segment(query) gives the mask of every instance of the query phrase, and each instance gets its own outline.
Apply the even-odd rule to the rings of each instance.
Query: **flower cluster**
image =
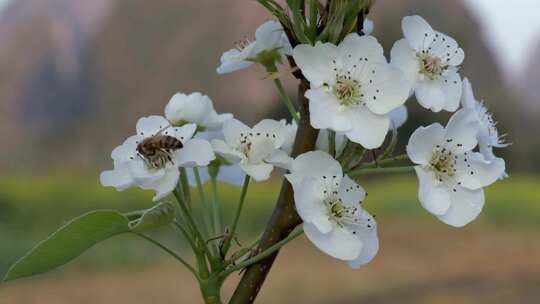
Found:
[[[164,116],[141,117],[136,127],[136,133],[113,151],[114,170],[102,172],[101,184],[122,190],[135,186],[156,191],[154,201],[165,197],[176,188],[183,168],[202,167],[195,175],[187,173],[192,185],[203,182],[209,177],[236,184],[245,176],[259,182],[269,179],[275,167],[287,169],[286,178],[292,185],[296,210],[303,221],[303,229],[308,239],[328,255],[348,262],[351,267],[358,267],[372,260],[379,249],[376,220],[362,206],[367,193],[355,180],[365,168],[378,169],[378,160],[387,161],[394,148],[398,129],[407,121],[406,101],[414,94],[420,106],[435,112],[444,111],[455,112],[445,127],[437,123],[418,128],[411,136],[406,147],[407,157],[413,164],[407,167],[416,172],[420,184],[418,196],[421,205],[444,223],[458,227],[466,225],[478,216],[484,204],[483,188],[506,176],[504,159],[496,156],[492,149],[508,146],[497,131],[495,121],[482,102],[476,101],[469,80],[461,80],[459,69],[465,54],[454,39],[434,29],[420,16],[409,16],[402,19],[403,38],[392,46],[390,63],[385,59],[383,48],[372,35],[373,23],[366,19],[363,33],[348,33],[339,44],[318,41],[312,44],[299,44],[292,48],[281,24],[275,21],[266,22],[258,28],[253,41],[247,40],[238,43],[236,48],[224,53],[217,71],[221,74],[236,71],[257,63],[267,68],[281,62],[287,55],[311,86],[304,94],[309,102],[309,124],[319,132],[314,150],[298,155],[291,155],[298,127],[296,123],[264,119],[251,128],[229,114],[217,114],[209,97],[200,93],[174,95],[165,108]],[[382,154],[377,152],[384,144],[390,130],[393,138]],[[372,161],[365,165],[365,151]]]

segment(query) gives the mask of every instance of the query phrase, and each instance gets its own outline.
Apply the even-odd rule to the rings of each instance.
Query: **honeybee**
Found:
[[[146,138],[138,143],[136,150],[140,157],[144,160],[148,167],[156,169],[163,168],[167,162],[173,162],[171,155],[171,152],[182,148],[183,144],[180,140],[172,136],[161,134],[163,130],[160,130],[157,134]]]

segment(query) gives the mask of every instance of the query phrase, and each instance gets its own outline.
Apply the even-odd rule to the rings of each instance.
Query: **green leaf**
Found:
[[[116,235],[130,231],[127,218],[121,214],[115,211],[105,210],[100,210],[87,213],[74,219],[66,224],[46,239],[41,242],[15,263],[8,271],[3,281],[7,281],[30,276],[48,271],[60,266],[72,260],[97,243]]]
[[[129,222],[129,228],[133,231],[137,232],[141,232],[152,229],[162,226],[166,225],[173,221],[175,217],[175,210],[174,206],[170,203],[159,203],[159,204],[143,212],[141,217],[135,220]]]

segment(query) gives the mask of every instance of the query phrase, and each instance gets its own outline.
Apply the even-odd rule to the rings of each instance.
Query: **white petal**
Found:
[[[136,127],[137,134],[147,137],[155,135],[166,128],[170,125],[169,121],[164,117],[155,115],[152,115],[147,117],[143,117],[138,120]]]
[[[211,144],[215,152],[223,157],[228,161],[232,163],[235,163],[241,160],[243,156],[243,154],[233,149],[226,143],[223,140],[215,139],[211,141]]]
[[[301,70],[303,75],[309,80],[313,88],[321,86],[325,83],[331,84],[333,80],[333,75],[331,67],[332,60],[336,59],[337,53],[337,48],[334,44],[317,42],[315,46],[313,46],[306,44],[301,44],[296,46],[293,51],[293,57],[297,65]]]
[[[341,165],[327,153],[322,151],[311,151],[300,155],[292,162],[291,173],[286,176],[289,181],[293,184],[298,183],[305,177],[314,177],[319,178],[323,176],[336,176],[340,178],[343,176]]]
[[[408,117],[408,113],[407,108],[404,104],[388,113],[388,116],[390,119],[394,128],[398,128],[402,126],[406,121]]]
[[[199,125],[202,125],[208,115],[213,112],[213,107],[211,99],[209,97],[198,92],[187,95],[182,93],[178,93],[173,96],[165,108],[165,116],[171,123],[177,125],[186,122],[195,123]]]
[[[175,127],[169,128],[164,131],[163,132],[164,135],[168,135],[173,136],[180,140],[183,144],[184,143],[190,140],[195,132],[197,128],[197,124],[186,124],[180,127]]]
[[[182,149],[175,151],[175,156],[176,162],[179,166],[188,167],[201,166],[205,166],[209,164],[215,157],[212,147],[208,141],[200,139],[192,139],[187,142]]]
[[[274,142],[274,147],[279,149],[284,142],[286,138],[285,127],[281,122],[275,120],[269,119],[264,119],[258,123],[253,127],[253,131],[256,136],[265,136]]]
[[[274,165],[278,167],[286,169],[290,169],[293,160],[285,151],[279,150],[274,150],[265,160],[266,162]]]
[[[365,197],[365,190],[348,176],[346,174],[341,182],[339,191],[339,195],[345,205],[351,205],[356,204],[363,201]]]
[[[435,215],[442,215],[447,212],[451,204],[449,191],[443,184],[437,182],[432,172],[424,169],[419,166],[414,166],[419,180],[419,199],[423,207],[429,212]]]
[[[111,154],[111,158],[116,161],[129,161],[133,157],[137,155],[136,149],[139,142],[145,138],[139,135],[135,135],[128,138],[119,146],[114,149]]]
[[[416,51],[420,51],[426,49],[432,41],[434,37],[434,32],[430,25],[420,16],[415,15],[413,16],[407,16],[402,19],[402,30],[405,37],[411,48],[415,49]]]
[[[264,163],[254,164],[242,164],[241,162],[240,166],[246,173],[247,174],[257,181],[263,181],[268,179],[273,169],[273,165]]]
[[[457,191],[452,193],[452,203],[448,211],[444,215],[438,216],[440,220],[449,225],[457,227],[462,227],[474,220],[480,213],[484,204],[484,193],[482,189],[474,190],[469,190],[464,188],[458,187]]]
[[[323,129],[328,128],[337,131],[348,131],[351,129],[352,125],[347,113],[349,109],[340,105],[336,97],[324,87],[308,90],[305,95],[309,100],[310,120],[312,126],[317,129]]]
[[[269,138],[261,136],[257,136],[252,139],[251,143],[251,147],[249,151],[248,158],[248,162],[251,164],[258,164],[271,155],[274,150],[274,146],[272,141]]]
[[[368,70],[363,71],[368,74],[367,79],[363,84],[363,92],[368,108],[373,112],[380,115],[385,114],[398,107],[404,104],[407,99],[411,89],[410,84],[399,70],[393,67],[385,63],[384,64],[370,65]]]
[[[122,191],[134,185],[133,179],[131,177],[128,170],[121,165],[116,167],[112,170],[103,171],[100,175],[100,183],[104,186],[111,186],[115,188],[119,191]]]
[[[356,33],[350,33],[343,40],[338,47],[338,52],[340,60],[350,60],[354,62],[358,62],[360,58],[368,58],[368,62],[377,63],[386,63],[386,59],[384,56],[382,47],[375,37],[371,36],[360,36]]]
[[[355,237],[352,233],[344,229],[345,228],[336,227],[328,233],[322,233],[313,225],[309,223],[304,223],[304,231],[308,239],[314,243],[319,249],[329,255],[338,259],[350,261],[358,257],[362,249],[362,245],[359,239]]]
[[[445,141],[449,143],[446,146],[459,153],[460,152],[469,151],[473,149],[477,144],[476,136],[478,132],[479,125],[474,112],[468,109],[461,109],[452,115],[446,127]]]
[[[501,158],[495,158],[489,161],[484,158],[483,155],[477,152],[474,152],[464,156],[468,159],[466,163],[461,163],[459,170],[463,171],[457,178],[463,187],[473,190],[487,186],[493,183],[503,175],[505,170],[505,161]],[[470,165],[470,167],[466,165]]]
[[[241,134],[246,134],[250,132],[251,132],[251,128],[250,128],[238,120],[233,118],[233,119],[228,120],[224,123],[223,128],[223,134],[226,142],[230,144],[236,144],[238,143],[241,136]]]
[[[171,169],[166,170],[165,175],[160,179],[152,183],[144,184],[146,185],[141,185],[141,188],[146,189],[151,189],[156,191],[156,195],[153,197],[153,201],[157,201],[161,199],[169,194],[173,191],[177,184],[179,179],[179,173],[178,168],[174,167],[169,168]]]
[[[285,47],[283,38],[284,31],[280,23],[276,21],[271,20],[264,23],[258,27],[255,33],[256,43],[258,47],[258,51],[267,50],[271,50],[277,48],[281,48]],[[251,55],[256,55],[255,53]]]
[[[401,70],[404,76],[410,83],[412,86],[416,83],[418,76],[419,63],[415,52],[409,45],[405,39],[402,39],[395,42],[391,50],[391,65]]]
[[[441,58],[442,63],[447,65],[454,66],[458,66],[463,62],[464,58],[464,53],[455,40],[447,35],[437,31],[434,31],[435,35],[434,40],[430,44],[431,50],[431,54]]]
[[[390,122],[389,118],[383,115],[378,115],[373,113],[368,109],[364,107],[353,109],[349,109],[348,113],[347,113],[352,124],[352,130],[345,132],[345,134],[349,140],[362,145],[365,149],[374,149],[381,146],[389,129]]]
[[[445,103],[443,107],[444,110],[452,112],[456,111],[459,106],[462,93],[462,88],[460,76],[457,72],[458,71],[450,70],[440,79],[441,88],[443,93],[445,97]]]
[[[294,185],[294,202],[299,215],[305,223],[309,223],[313,225],[322,233],[327,233],[331,231],[333,227],[331,222],[329,221],[327,213],[328,211],[324,203],[325,196],[323,192],[324,185],[317,179],[308,177],[303,179],[300,184]]]
[[[477,101],[474,95],[470,81],[465,77],[462,82],[462,90],[461,103],[464,108],[466,108],[475,109]]]
[[[379,247],[379,242],[376,229],[372,229],[368,230],[359,230],[355,235],[362,243],[362,249],[358,257],[351,261],[349,261],[349,267],[356,269],[365,264],[369,263],[376,255],[378,251]]]
[[[417,82],[415,89],[415,95],[417,100],[421,106],[434,112],[438,112],[442,110],[446,102],[445,95],[442,88],[440,80],[431,80],[427,79]]]
[[[435,123],[425,127],[421,126],[414,131],[410,138],[408,143],[406,147],[407,153],[411,161],[417,164],[426,165],[430,160],[432,156],[433,151],[434,147],[444,141],[445,130],[439,123]]]
[[[229,73],[243,69],[250,66],[254,63],[246,60],[253,45],[248,46],[250,47],[245,48],[242,52],[236,49],[232,49],[226,52],[222,55],[220,60],[222,64],[216,70],[218,74],[224,74]]]

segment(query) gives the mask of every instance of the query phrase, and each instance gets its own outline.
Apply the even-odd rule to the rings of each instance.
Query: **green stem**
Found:
[[[235,235],[239,220],[243,207],[245,199],[249,185],[250,180],[250,176],[246,174],[242,188],[240,197],[237,209],[231,230],[230,235],[225,241],[225,243],[223,247],[223,254],[225,257],[230,247],[232,239],[236,236]]]
[[[182,191],[182,187],[176,187],[173,193],[175,196],[183,213],[183,214],[187,220],[189,225],[191,228],[195,236],[195,242],[199,242],[201,246],[201,249],[208,254],[209,254],[209,252],[205,242],[205,240],[197,226],[190,212],[187,208],[186,205],[182,199],[184,196]]]
[[[199,277],[196,270],[187,262],[182,258],[174,252],[162,244],[155,240],[143,234],[135,232],[131,232],[134,234],[152,243],[172,256],[185,266],[190,271],[198,278],[200,278]]]
[[[269,247],[265,250],[252,257],[245,260],[237,264],[236,265],[225,270],[218,275],[223,278],[224,278],[231,273],[256,263],[267,257],[297,237],[303,234],[303,230],[300,226],[300,228],[291,233],[285,238],[280,241]]]
[[[285,91],[280,79],[274,79],[273,81],[278,90],[280,97],[286,106],[292,117],[297,124],[298,124],[299,121],[299,117],[297,112],[289,96],[288,95]]]
[[[222,226],[221,217],[221,213],[220,206],[218,198],[217,183],[216,177],[211,177],[211,181],[213,198],[212,203],[213,201],[213,207],[214,217],[213,215],[214,220],[214,224],[216,228],[216,235],[221,233],[223,228]]]
[[[328,138],[329,150],[329,154],[333,157],[335,157],[336,153],[335,132],[331,130],[328,130]]]
[[[368,168],[358,169],[351,171],[346,175],[348,175],[352,178],[357,177],[361,175],[375,174],[388,173],[394,173],[411,172],[414,170],[414,166],[405,166],[401,167],[388,167]]]
[[[180,169],[181,176],[180,174],[180,179],[181,185],[183,189],[183,198],[186,203],[189,210],[193,209],[192,208],[191,203],[191,198],[190,187],[189,182],[187,176],[187,172],[186,168],[182,167]]]
[[[349,172],[351,172],[359,169],[372,168],[383,165],[388,164],[390,164],[399,161],[407,160],[409,159],[407,154],[403,154],[396,156],[392,157],[382,160],[376,162],[374,161],[360,165],[354,167],[349,169]]]
[[[197,186],[198,193],[201,205],[203,210],[203,221],[205,225],[207,234],[209,235],[213,234],[215,235],[216,234],[214,225],[212,219],[212,213],[207,202],[206,198],[204,194],[204,191],[198,168],[194,166],[193,171]]]

